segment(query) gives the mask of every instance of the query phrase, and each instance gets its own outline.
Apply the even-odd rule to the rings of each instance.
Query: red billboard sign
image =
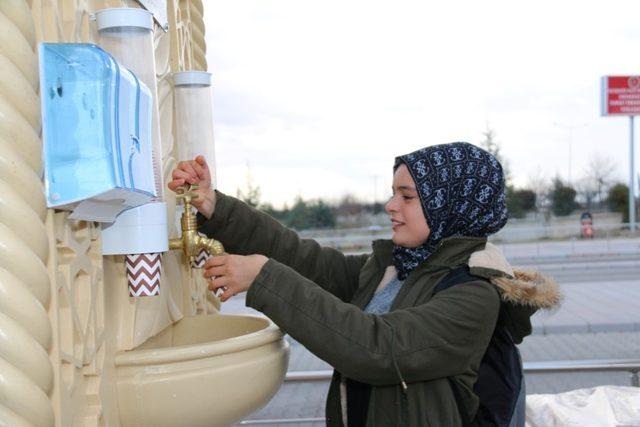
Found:
[[[640,115],[640,76],[604,76],[602,79],[602,115],[620,115],[629,116]]]

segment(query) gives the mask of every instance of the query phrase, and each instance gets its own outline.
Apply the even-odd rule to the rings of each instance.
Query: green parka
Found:
[[[374,241],[372,255],[347,256],[334,249],[322,247],[315,241],[302,239],[270,217],[233,198],[218,192],[215,213],[209,221],[200,216],[200,231],[221,241],[229,254],[263,254],[269,258],[247,293],[246,304],[264,313],[282,329],[335,369],[326,404],[327,426],[344,426],[346,398],[341,397],[340,384],[344,377],[372,385],[368,408],[367,426],[457,426],[461,424],[459,411],[448,376],[457,383],[464,412],[472,419],[478,405],[478,399],[472,391],[479,365],[495,327],[501,300],[499,288],[488,280],[476,280],[451,287],[432,296],[435,286],[454,268],[468,263],[473,253],[481,261],[497,258],[495,253],[486,253],[486,238],[455,237],[443,240],[433,254],[407,277],[389,312],[380,316],[363,312],[381,280],[387,266],[392,265],[392,241]],[[537,307],[525,304],[514,310],[515,332],[520,340],[531,332],[529,317]],[[471,266],[473,274],[510,280],[509,273],[486,265]],[[502,257],[497,264],[504,263],[503,270],[510,269]]]

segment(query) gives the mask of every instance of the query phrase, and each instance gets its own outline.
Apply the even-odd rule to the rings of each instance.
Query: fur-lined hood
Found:
[[[503,301],[516,305],[525,306],[537,309],[551,309],[558,306],[562,298],[560,290],[556,282],[552,279],[536,271],[521,270],[512,268],[498,247],[490,243],[486,243],[485,249],[473,253],[470,257],[468,263],[471,274],[489,279],[499,290]]]

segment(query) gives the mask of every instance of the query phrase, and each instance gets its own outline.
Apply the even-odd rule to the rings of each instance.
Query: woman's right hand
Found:
[[[175,192],[180,186],[188,186],[194,184],[198,186],[198,190],[193,191],[199,196],[191,201],[192,205],[197,208],[199,212],[207,218],[210,218],[214,210],[216,199],[215,193],[211,186],[211,173],[204,156],[200,155],[193,160],[185,161],[180,161],[177,166],[172,172],[172,180],[168,184],[168,188]]]

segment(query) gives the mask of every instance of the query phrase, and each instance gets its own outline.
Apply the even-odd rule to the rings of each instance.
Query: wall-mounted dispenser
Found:
[[[212,186],[216,187],[215,147],[214,142],[212,84],[212,78],[211,73],[199,71],[186,71],[173,73],[173,81],[175,89],[175,96],[174,100],[176,123],[176,135],[178,150],[178,158],[184,160],[193,159],[198,155],[204,155],[212,175]],[[204,249],[191,259],[191,267],[196,268],[202,268],[209,256],[208,252]]]
[[[126,271],[130,297],[158,295],[160,290],[161,260],[161,253],[168,251],[167,206],[163,201],[162,153],[159,122],[157,87],[153,37],[153,22],[151,13],[144,9],[134,8],[113,8],[99,10],[91,17],[96,23],[99,36],[98,42],[100,46],[135,74],[139,80],[147,86],[151,94],[151,110],[150,127],[152,159],[154,168],[157,200],[128,210],[119,215],[113,224],[103,224],[102,231],[103,255],[125,254]]]
[[[199,155],[204,155],[212,174],[212,186],[216,187],[215,151],[213,122],[212,73],[197,71],[174,72],[173,78],[175,93],[176,137],[178,144],[178,157],[183,160],[192,159]]]
[[[73,210],[72,218],[103,222],[113,221],[116,215],[126,209],[149,202],[158,196],[152,163],[151,126],[152,99],[149,89],[130,71],[117,62],[111,55],[97,46],[89,44],[58,44],[44,43],[39,46],[42,114],[45,166],[45,185],[48,206]]]
[[[166,207],[165,203],[154,202],[125,211],[119,215],[113,224],[102,224],[102,239],[103,255],[113,255],[126,254],[125,261],[127,280],[130,297],[151,296],[158,295],[160,291],[161,265],[161,253],[168,251],[168,239]]]
[[[99,37],[98,44],[118,61],[134,73],[149,89],[152,97],[151,141],[158,197],[162,198],[163,191],[162,158],[162,152],[158,114],[158,107],[157,84],[153,37],[153,20],[152,15],[148,10],[137,8],[109,8],[96,11],[92,17],[95,21]]]

